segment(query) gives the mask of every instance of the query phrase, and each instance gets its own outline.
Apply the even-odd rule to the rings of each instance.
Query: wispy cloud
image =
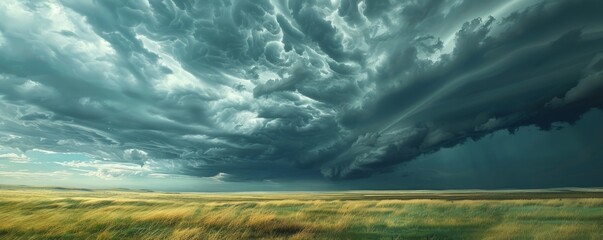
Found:
[[[77,161],[55,162],[56,164],[67,167],[71,170],[79,172],[83,175],[97,177],[106,180],[117,180],[137,178],[143,178],[147,177],[161,179],[167,179],[186,178],[189,176],[183,176],[176,173],[170,173],[164,172],[169,169],[148,161],[146,165],[140,165],[136,163],[124,162],[113,162],[98,160],[93,160],[91,161]]]
[[[25,180],[30,179],[37,179],[37,180],[49,178],[54,179],[65,179],[73,175],[71,172],[65,171],[40,172],[36,172],[27,170],[22,170],[18,171],[0,171],[0,176],[8,178],[25,179]]]
[[[0,154],[0,160],[6,160],[10,162],[17,163],[28,163],[32,160],[24,154],[10,153],[6,153],[4,154]]]
[[[140,177],[149,176],[149,174],[158,174],[154,173],[150,166],[146,165],[143,166],[132,163],[126,163],[108,162],[97,160],[92,161],[78,161],[54,162],[62,166],[68,167],[72,170],[76,171],[83,172],[83,175],[92,176],[107,180],[119,180],[125,177]]]

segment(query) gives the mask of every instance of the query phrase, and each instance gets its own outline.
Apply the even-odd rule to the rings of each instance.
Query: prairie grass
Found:
[[[407,193],[320,193],[264,194],[256,193],[242,194],[158,193],[150,192],[62,190],[9,188],[0,190],[0,239],[460,239],[603,239],[603,198],[589,194],[584,199],[575,194],[570,199],[561,193],[542,199],[537,199],[531,196],[509,199],[502,193],[501,200],[496,200],[490,195],[486,198],[475,195],[464,198],[459,195],[450,195],[452,200],[440,197],[444,194],[426,194],[409,197]]]

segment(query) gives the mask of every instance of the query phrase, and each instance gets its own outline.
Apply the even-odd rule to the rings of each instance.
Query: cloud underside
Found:
[[[554,129],[559,122],[573,123],[586,111],[603,106],[603,4],[596,0],[556,1],[361,1],[352,0],[330,1],[113,1],[49,0],[45,1],[7,1],[0,3],[0,144],[24,151],[36,148],[60,152],[84,152],[96,161],[118,161],[139,164],[157,164],[161,172],[214,178],[224,181],[319,178],[342,179],[361,178],[389,171],[401,163],[502,130],[513,131],[522,126],[535,125],[544,130]],[[23,155],[5,155],[13,161],[25,161]]]

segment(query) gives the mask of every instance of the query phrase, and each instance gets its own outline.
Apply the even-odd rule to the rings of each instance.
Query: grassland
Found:
[[[345,192],[323,193],[239,193],[233,194],[165,193],[118,190],[98,190],[50,188],[26,188],[1,186],[0,191],[0,239],[461,239],[603,239],[603,192],[551,191],[527,192]]]

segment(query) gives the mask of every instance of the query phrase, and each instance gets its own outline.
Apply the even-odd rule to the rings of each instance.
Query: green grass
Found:
[[[599,192],[552,191],[532,192],[348,192],[330,193],[257,193],[217,194],[181,193],[177,194],[119,190],[104,190],[9,187],[0,187],[0,239],[603,239],[603,194]]]

